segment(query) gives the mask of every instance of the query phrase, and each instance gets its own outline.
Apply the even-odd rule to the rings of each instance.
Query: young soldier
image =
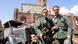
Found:
[[[38,19],[38,21],[36,23],[36,29],[35,30],[37,34],[40,38],[41,39],[41,43],[39,44],[51,44],[51,32],[52,22],[48,17],[48,10],[47,9],[43,9],[42,13],[42,17]]]
[[[55,27],[51,27],[53,28],[51,29],[55,31],[55,35],[54,33],[53,38],[55,39],[55,43],[58,44],[64,44],[64,40],[68,38],[70,39],[71,38],[71,34],[72,30],[71,25],[69,23],[67,16],[63,16],[60,14],[59,13],[59,6],[54,6],[52,9],[54,13],[55,14],[53,20],[52,18],[54,26]]]

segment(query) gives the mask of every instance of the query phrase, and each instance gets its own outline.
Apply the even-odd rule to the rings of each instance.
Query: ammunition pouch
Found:
[[[68,27],[68,25],[63,25],[58,27],[60,28],[58,29],[64,29],[62,30],[67,31]]]

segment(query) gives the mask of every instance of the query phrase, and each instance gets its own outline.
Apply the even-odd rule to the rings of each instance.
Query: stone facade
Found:
[[[37,0],[37,3],[38,5],[47,6],[47,0]]]
[[[41,14],[31,13],[20,12],[17,8],[15,13],[16,13],[14,16],[14,20],[22,22],[24,21],[24,22],[29,24],[30,23],[35,23],[37,19],[41,17]]]

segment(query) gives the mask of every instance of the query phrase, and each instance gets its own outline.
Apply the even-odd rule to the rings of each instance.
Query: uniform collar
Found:
[[[61,17],[60,13],[57,17],[55,14],[54,19],[58,18],[57,19],[61,18]]]

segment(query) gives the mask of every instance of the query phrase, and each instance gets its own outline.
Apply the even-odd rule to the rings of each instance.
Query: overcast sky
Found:
[[[0,0],[0,18],[3,24],[4,23],[7,21],[11,20],[13,17],[14,12],[14,8],[18,8],[21,9],[21,4],[24,3],[36,4],[36,1],[38,0]],[[48,5],[50,9],[53,5],[59,5],[61,9],[61,13],[65,13],[70,12],[74,13],[77,17],[78,15],[78,0],[48,0]]]

